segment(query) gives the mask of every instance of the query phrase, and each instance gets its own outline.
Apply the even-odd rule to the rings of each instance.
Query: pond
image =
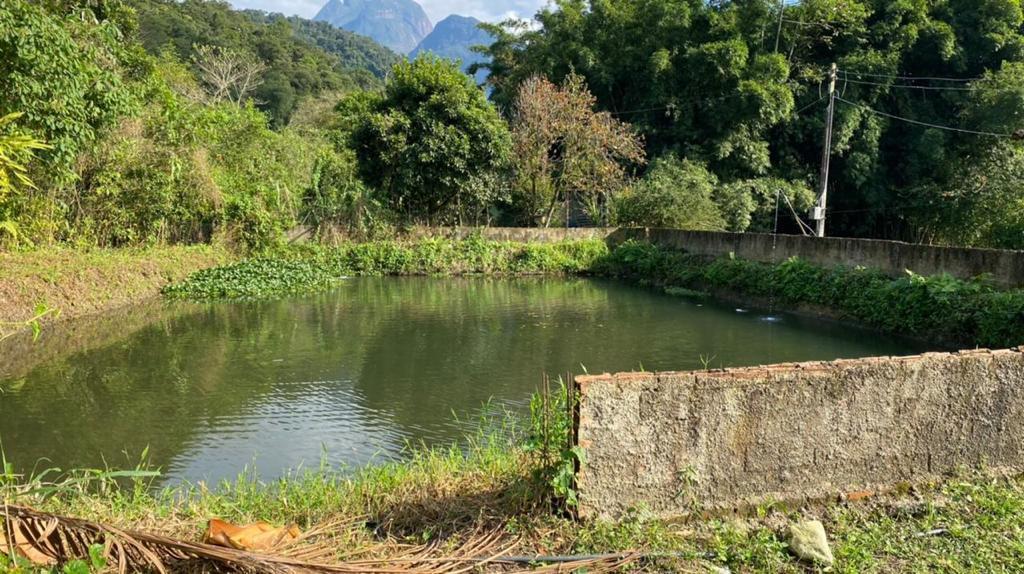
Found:
[[[920,345],[844,325],[673,296],[612,281],[589,279],[357,278],[327,293],[266,302],[162,305],[144,314],[150,321],[106,320],[101,343],[86,345],[73,336],[60,340],[59,325],[43,335],[59,339],[48,359],[17,373],[0,374],[0,442],[18,469],[134,466],[144,448],[169,481],[221,480],[249,468],[269,479],[301,465],[355,466],[399,456],[407,443],[448,444],[476,426],[483,405],[522,412],[545,374],[640,370],[676,370],[921,352]]]

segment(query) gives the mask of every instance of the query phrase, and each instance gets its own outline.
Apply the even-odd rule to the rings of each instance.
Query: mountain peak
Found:
[[[462,61],[465,70],[471,65],[486,59],[480,54],[472,51],[473,46],[491,44],[494,40],[488,33],[479,28],[480,21],[472,17],[452,15],[438,23],[430,34],[422,40],[409,56],[414,57],[421,53],[428,52],[433,53],[443,58]],[[477,81],[483,81],[487,73],[483,71],[477,77]]]
[[[329,0],[315,16],[313,20],[324,21],[341,28],[367,36],[399,53],[405,54],[412,50],[432,31],[433,27],[423,8],[414,0]]]

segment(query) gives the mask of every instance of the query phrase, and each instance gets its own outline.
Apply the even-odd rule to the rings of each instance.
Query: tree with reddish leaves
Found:
[[[604,209],[610,198],[629,184],[631,168],[645,163],[645,154],[642,140],[627,123],[616,120],[610,113],[594,111],[596,100],[587,88],[582,77],[572,74],[560,87],[539,76],[528,79],[521,86],[515,102],[512,124],[513,138],[517,166],[513,194],[513,203],[519,210],[518,217],[522,223],[550,226],[556,216],[556,207],[564,204],[567,217],[573,205],[580,206],[594,222],[605,220]]]

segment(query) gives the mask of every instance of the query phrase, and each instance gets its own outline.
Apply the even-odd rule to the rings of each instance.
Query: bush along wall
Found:
[[[671,290],[681,288],[734,293],[760,299],[769,299],[790,308],[806,305],[828,308],[839,318],[853,320],[873,328],[926,340],[972,347],[1006,348],[1024,344],[1024,290],[1000,290],[982,277],[967,282],[945,275],[926,277],[909,272],[903,277],[893,278],[879,271],[860,267],[821,267],[793,257],[773,265],[728,257],[712,261],[640,242],[626,242],[598,261],[592,271],[598,274],[643,282]]]
[[[671,293],[728,292],[793,308],[806,305],[829,309],[837,318],[855,321],[879,330],[947,344],[1004,348],[1024,344],[1024,290],[1000,290],[983,278],[964,282],[946,275],[926,277],[910,273],[895,279],[875,270],[858,267],[822,267],[794,258],[774,264],[759,263],[730,257],[711,260],[633,240],[611,248],[600,239],[547,244],[496,242],[472,238],[465,240],[430,239],[413,242],[391,241],[349,244],[336,247],[311,245],[289,248],[224,267],[199,271],[184,282],[167,287],[163,293],[172,298],[200,300],[272,297],[329,288],[343,277],[358,275],[591,275],[617,278],[662,288]]]

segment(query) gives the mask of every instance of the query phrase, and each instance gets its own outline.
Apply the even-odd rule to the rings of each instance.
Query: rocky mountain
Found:
[[[493,42],[493,38],[486,32],[478,27],[481,22],[475,18],[455,15],[451,15],[437,24],[429,35],[423,39],[417,47],[409,55],[413,57],[424,52],[430,52],[447,59],[462,61],[464,69],[484,59],[481,55],[472,51],[472,47],[478,45],[488,45]],[[482,82],[486,77],[486,71],[482,71],[477,74],[477,81]]]
[[[367,36],[401,54],[406,54],[415,49],[426,36],[432,32],[433,27],[428,17],[420,5],[413,0],[329,0],[313,19],[326,22],[338,27]]]

